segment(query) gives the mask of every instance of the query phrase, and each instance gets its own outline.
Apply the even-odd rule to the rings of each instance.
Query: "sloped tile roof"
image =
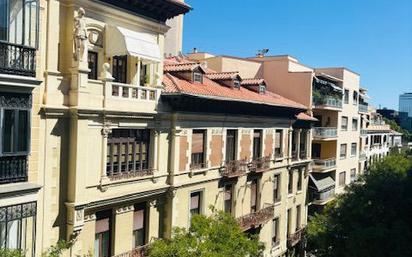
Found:
[[[210,79],[215,80],[227,80],[237,78],[235,77],[239,76],[238,72],[214,72],[210,73],[210,72],[205,75]],[[210,69],[207,70],[210,71]]]
[[[259,85],[265,82],[264,79],[260,78],[249,78],[245,79],[242,79],[241,84],[242,85]]]

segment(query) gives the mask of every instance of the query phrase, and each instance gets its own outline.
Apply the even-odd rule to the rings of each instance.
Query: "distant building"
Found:
[[[408,118],[408,113],[403,111],[398,111],[391,109],[384,108],[382,109],[377,109],[377,111],[376,112],[380,114],[384,117],[388,119],[394,120],[398,125],[407,130],[412,131],[412,118],[410,115]]]
[[[412,117],[412,92],[408,92],[410,93],[405,93],[400,95],[399,98],[399,111],[402,112],[407,112],[409,117]]]

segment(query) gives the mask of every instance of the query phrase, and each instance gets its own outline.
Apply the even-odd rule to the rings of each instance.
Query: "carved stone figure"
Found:
[[[74,57],[76,61],[83,62],[87,63],[87,56],[86,54],[88,46],[88,40],[86,22],[84,17],[85,13],[84,9],[80,7],[78,10],[78,14],[74,21]]]

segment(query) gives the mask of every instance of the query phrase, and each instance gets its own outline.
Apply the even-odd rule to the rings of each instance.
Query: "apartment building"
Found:
[[[0,248],[12,248],[24,250],[28,257],[33,257],[36,253],[36,232],[41,226],[41,219],[39,219],[39,211],[40,191],[42,187],[41,176],[38,168],[39,162],[39,111],[41,102],[40,93],[40,85],[43,81],[42,74],[42,61],[45,56],[41,54],[44,48],[39,42],[40,35],[39,28],[41,5],[40,1],[22,1],[5,0],[0,2],[0,122],[1,126],[0,135]]]
[[[212,210],[208,206],[231,213],[237,220],[246,233],[259,235],[259,239],[266,247],[265,256],[281,256],[302,252],[301,236],[305,226],[307,214],[306,197],[307,184],[311,160],[310,155],[311,123],[315,119],[303,113],[307,107],[266,90],[267,84],[264,79],[243,77],[237,72],[217,72],[210,69],[203,63],[190,60],[182,56],[165,59],[164,72],[164,81],[165,87],[161,97],[165,109],[162,115],[162,122],[171,122],[170,147],[170,180],[172,191],[167,210],[172,226],[188,227],[193,214],[210,214]]]
[[[168,132],[161,127],[157,118],[162,85],[164,40],[169,27],[165,24],[166,20],[188,12],[191,8],[184,3],[170,0],[140,1],[120,1],[104,0],[94,1],[68,0],[64,1],[43,1],[41,42],[45,56],[40,102],[41,106],[40,133],[39,138],[41,155],[38,159],[44,185],[41,207],[43,224],[37,228],[38,243],[36,256],[60,239],[74,240],[74,245],[64,256],[82,256],[86,253],[96,257],[117,256],[137,256],[144,253],[146,245],[156,238],[163,237],[166,220],[165,207],[169,190],[168,177]]]
[[[302,64],[295,58],[287,55],[275,56],[265,56],[261,54],[255,57],[247,58],[239,58],[231,56],[215,56],[209,53],[193,52],[189,56],[194,59],[206,62],[210,68],[223,72],[227,72],[231,70],[237,70],[241,76],[264,78],[267,84],[267,90],[281,95],[309,107],[309,112],[318,120],[314,125],[312,147],[311,152],[314,163],[309,182],[310,212],[319,210],[334,197],[335,193],[342,193],[345,186],[355,179],[357,175],[363,172],[364,164],[359,159],[362,140],[360,131],[362,127],[366,126],[364,119],[368,111],[367,97],[365,89],[360,88],[360,78],[358,74],[345,68],[323,68],[315,69]]]

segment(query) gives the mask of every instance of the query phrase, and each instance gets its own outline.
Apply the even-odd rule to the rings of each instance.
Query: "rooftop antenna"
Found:
[[[255,56],[260,57],[264,57],[269,51],[269,49],[267,48],[263,48],[265,49],[258,50],[257,55]]]
[[[198,51],[196,47],[194,47],[192,53],[198,53]]]

